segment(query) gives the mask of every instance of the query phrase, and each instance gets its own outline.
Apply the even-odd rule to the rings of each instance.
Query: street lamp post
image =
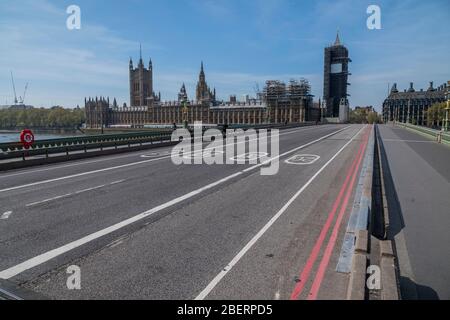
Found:
[[[323,125],[324,121],[324,116],[326,108],[326,101],[324,100],[323,99],[322,104],[320,107],[320,115],[321,119],[320,120]]]
[[[184,128],[187,128],[188,126],[188,110],[189,112],[188,105],[188,101],[185,100],[182,102],[183,106],[182,110],[183,112],[183,122]]]
[[[410,101],[411,102],[409,98],[408,103],[407,116],[406,123],[409,123],[410,121],[410,109],[411,105]]]
[[[448,82],[447,80],[446,95],[446,100],[445,117],[445,122],[443,127],[444,131],[449,131],[449,124],[450,118],[449,120],[450,105],[449,107],[450,97],[449,93],[450,85],[450,79]]]
[[[103,136],[104,132],[104,114],[102,109],[101,118],[101,133]]]

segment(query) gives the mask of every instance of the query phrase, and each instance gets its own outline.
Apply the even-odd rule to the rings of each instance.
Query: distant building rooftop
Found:
[[[445,94],[446,84],[442,85],[436,88],[433,87],[433,82],[430,82],[429,88],[426,90],[421,89],[417,90],[414,89],[414,85],[411,81],[409,89],[405,89],[404,91],[398,91],[396,82],[392,87],[390,93],[387,99],[438,99],[442,98]]]

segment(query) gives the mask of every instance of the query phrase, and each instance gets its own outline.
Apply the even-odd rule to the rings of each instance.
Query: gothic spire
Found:
[[[140,42],[140,56],[139,65],[142,66],[143,66],[142,53],[142,46]]]
[[[336,39],[334,45],[335,46],[340,46],[341,44],[341,43],[339,35],[339,29],[337,32]]]

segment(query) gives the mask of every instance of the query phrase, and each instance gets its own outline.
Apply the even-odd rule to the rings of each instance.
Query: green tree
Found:
[[[438,126],[437,127],[441,126],[444,120],[446,103],[435,103],[437,104],[433,104],[431,107],[430,106],[426,112],[427,120],[427,126],[432,127]]]
[[[83,108],[67,109],[60,107],[56,107],[51,109],[41,108],[36,108],[24,110],[8,109],[0,110],[0,128],[6,129],[23,128],[68,128],[72,129],[82,125],[85,121],[85,113]]]
[[[376,111],[375,113],[374,111],[370,112],[369,113],[367,117],[367,122],[370,124],[374,124],[382,122],[380,120],[380,118]]]

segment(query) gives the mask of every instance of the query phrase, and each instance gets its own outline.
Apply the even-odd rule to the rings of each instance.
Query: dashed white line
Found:
[[[5,220],[9,218],[12,213],[12,211],[8,211],[4,212],[0,217],[0,220]]]
[[[139,152],[139,154],[133,154],[121,156],[113,157],[109,157],[105,159],[101,159],[89,161],[82,161],[70,164],[57,166],[52,166],[48,168],[34,170],[30,170],[22,171],[10,174],[2,175],[0,175],[0,179],[12,177],[22,175],[48,171],[54,170],[83,165],[97,163],[106,161],[110,161],[120,159],[134,157],[139,157],[142,152]]]
[[[35,206],[41,204],[49,202],[63,198],[68,197],[74,193],[69,193],[67,194],[61,195],[39,201],[31,203],[24,205],[27,207]]]
[[[121,183],[125,181],[125,179],[120,180],[109,183],[111,184],[109,185],[113,185]]]
[[[62,195],[57,196],[50,198],[42,200],[27,204],[24,206],[29,207],[34,206],[50,202],[56,200],[69,197],[69,196],[76,195],[90,191],[96,190],[104,187],[117,184],[122,182],[126,180],[118,180],[120,181],[115,181],[108,184],[105,184],[93,187],[80,190]]]
[[[237,172],[186,194],[132,217],[79,239],[57,248],[39,255],[0,272],[0,278],[4,279],[8,279],[57,257],[85,244],[111,233],[145,218],[151,215],[197,195],[205,191],[213,188],[223,183],[243,174],[251,169],[255,169],[265,164],[261,163]],[[348,129],[351,126],[348,126],[319,138],[304,145],[295,148],[266,161],[272,161],[286,155],[306,147],[310,145],[323,140],[333,135]]]

